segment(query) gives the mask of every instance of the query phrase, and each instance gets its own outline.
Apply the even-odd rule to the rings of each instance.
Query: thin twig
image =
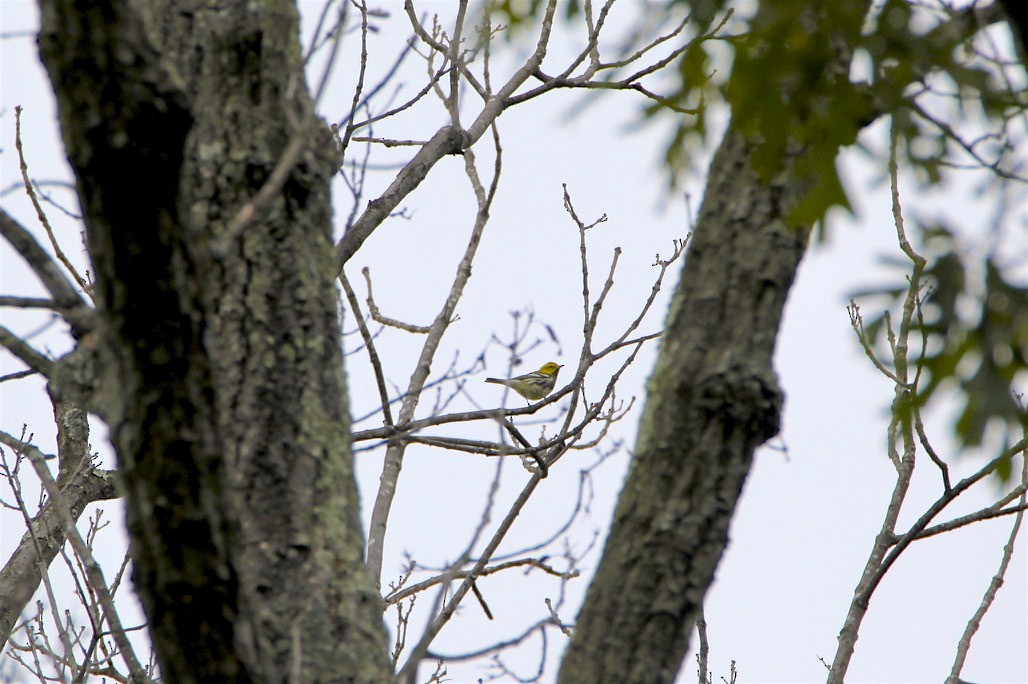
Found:
[[[83,291],[89,294],[91,289],[89,285],[66,256],[60,246],[48,218],[39,202],[28,174],[28,168],[24,153],[21,132],[21,116],[23,109],[19,104],[15,109],[15,127],[16,131],[15,142],[19,160],[20,169],[26,193],[34,207],[40,222],[48,237],[56,255],[75,281]]]
[[[828,684],[842,684],[855,648],[857,637],[871,597],[891,563],[885,552],[892,546],[892,561],[912,539],[908,539],[904,547],[895,546],[895,529],[902,505],[908,492],[915,464],[916,442],[913,437],[908,406],[916,389],[908,384],[908,338],[912,325],[925,260],[913,250],[906,237],[900,203],[896,154],[898,141],[895,121],[891,132],[889,166],[893,215],[898,241],[902,250],[913,264],[898,334],[893,340],[890,326],[890,346],[893,351],[893,363],[895,370],[895,384],[892,416],[887,434],[889,456],[897,470],[897,476],[882,525],[876,537],[850,604],[839,638],[839,643],[828,679]],[[903,445],[902,457],[897,452],[898,442]]]
[[[368,353],[370,363],[374,372],[379,393],[385,426],[389,428],[393,427],[393,419],[390,408],[389,398],[381,362],[374,344],[374,340],[364,320],[359,303],[344,271],[340,271],[338,278],[342,286]]]
[[[427,334],[432,331],[432,326],[418,326],[387,317],[383,315],[374,301],[370,271],[369,267],[364,267],[361,272],[365,280],[367,289],[367,295],[366,302],[368,306],[369,313],[373,320],[382,325],[395,328],[407,332],[417,334]]]
[[[1014,547],[1024,516],[1024,511],[1028,501],[1024,488],[1028,483],[1028,450],[1022,450],[1021,455],[1022,464],[1021,481],[1023,490],[1019,500],[1019,509],[1016,515],[996,573],[993,577],[977,609],[967,625],[959,641],[950,675],[946,678],[946,684],[959,684],[959,675],[965,662],[973,637],[977,632],[985,615],[993,603],[1003,583],[1013,555]]]
[[[122,625],[115,605],[104,578],[102,568],[96,561],[78,530],[71,512],[63,495],[45,463],[45,456],[34,446],[22,443],[22,451],[28,458],[62,521],[68,541],[83,564],[90,587],[97,594],[104,616],[111,628],[111,633],[134,682],[151,682],[149,678],[136,657],[132,646]]]
[[[88,310],[85,302],[50,256],[39,244],[28,230],[10,216],[7,212],[0,208],[0,232],[34,272],[60,308],[80,312]],[[82,330],[77,319],[69,319],[74,331]]]

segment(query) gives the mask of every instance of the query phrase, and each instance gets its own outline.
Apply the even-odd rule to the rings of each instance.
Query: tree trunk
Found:
[[[40,50],[56,91],[64,141],[77,180],[95,274],[100,333],[100,394],[95,409],[108,421],[125,484],[134,580],[147,614],[164,681],[375,682],[390,678],[380,603],[364,567],[343,380],[332,263],[329,181],[338,163],[328,129],[312,117],[298,41],[296,7],[282,0],[216,3],[43,0]],[[299,152],[284,165],[282,181],[268,179],[291,148]],[[268,182],[267,198],[253,199]]]
[[[674,681],[688,648],[689,637],[727,542],[729,526],[756,448],[778,432],[783,397],[771,361],[786,299],[809,241],[809,226],[795,227],[797,216],[819,215],[816,207],[844,198],[833,165],[839,146],[852,142],[860,128],[872,120],[869,98],[850,83],[848,76],[853,41],[857,39],[868,7],[866,0],[849,0],[836,4],[761,2],[747,39],[738,44],[729,97],[739,107],[711,164],[701,211],[667,320],[656,367],[650,379],[636,449],[597,574],[591,584],[560,672],[561,683],[612,681],[650,684]],[[813,39],[780,45],[782,39],[799,35]],[[788,59],[792,72],[767,61]],[[794,77],[799,64],[804,78]]]
[[[772,368],[772,354],[785,300],[808,241],[809,230],[786,227],[781,211],[791,202],[789,187],[762,182],[750,168],[751,147],[730,128],[712,162],[705,197],[679,285],[671,305],[658,362],[648,385],[648,398],[628,479],[620,496],[602,561],[590,588],[561,670],[560,682],[673,682],[688,646],[688,637],[727,542],[729,525],[756,447],[778,432],[782,395]]]

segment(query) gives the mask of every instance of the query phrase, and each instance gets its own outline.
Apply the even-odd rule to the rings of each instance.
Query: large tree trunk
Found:
[[[790,202],[788,189],[761,181],[750,167],[751,147],[731,129],[713,160],[704,201],[678,288],[672,302],[658,362],[652,376],[630,472],[621,494],[601,564],[590,588],[561,670],[560,682],[673,682],[688,646],[688,637],[728,539],[728,528],[756,448],[778,431],[782,395],[772,368],[772,355],[786,297],[807,244],[809,230],[787,227],[781,217],[782,207]]]
[[[365,570],[351,457],[331,256],[329,182],[337,164],[329,132],[311,117],[293,3],[279,0],[210,3],[44,0],[40,50],[56,90],[65,145],[77,179],[95,274],[100,331],[100,394],[94,407],[109,423],[125,485],[135,583],[148,617],[164,681],[180,683],[208,681],[386,681],[389,674],[380,602]],[[303,144],[279,191],[251,205],[291,142]]]
[[[711,163],[703,203],[666,324],[659,357],[651,378],[629,475],[620,496],[602,560],[588,592],[560,672],[562,684],[602,682],[653,684],[674,681],[688,649],[689,636],[728,540],[728,530],[756,448],[778,432],[783,397],[771,362],[785,302],[809,239],[810,226],[794,227],[800,207],[819,200],[834,184],[834,153],[871,120],[869,103],[849,91],[848,69],[852,40],[858,35],[867,7],[866,0],[847,0],[842,4],[761,2],[750,39],[739,43],[732,85],[750,94],[743,111],[735,115]],[[770,42],[797,29],[792,20],[812,39],[790,47],[802,80],[762,63]],[[743,62],[756,66],[777,82],[755,82]]]

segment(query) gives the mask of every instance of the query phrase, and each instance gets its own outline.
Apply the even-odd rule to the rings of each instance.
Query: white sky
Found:
[[[842,158],[858,221],[834,215],[827,244],[812,247],[792,292],[778,346],[777,367],[787,396],[781,438],[789,453],[766,448],[758,452],[706,610],[714,677],[727,676],[730,660],[737,661],[741,682],[817,682],[827,677],[819,656],[830,662],[847,605],[882,517],[895,475],[883,449],[891,387],[860,352],[844,311],[848,292],[884,281],[879,256],[895,252],[890,208],[875,171],[850,151]],[[558,334],[559,348],[538,328],[543,344],[526,358],[523,372],[552,359],[573,366],[582,340],[578,235],[562,208],[561,183],[567,183],[578,213],[587,222],[605,213],[610,220],[590,233],[594,292],[602,282],[614,246],[624,249],[597,347],[633,316],[652,284],[654,254],[670,255],[672,240],[687,233],[685,202],[667,195],[661,158],[668,131],[659,125],[636,125],[643,99],[633,94],[608,95],[575,119],[568,116],[581,94],[553,93],[504,113],[499,123],[504,145],[504,175],[466,295],[434,365],[441,370],[457,352],[463,364],[477,356],[492,335],[507,336],[511,326],[508,312],[529,307]],[[897,563],[873,598],[849,673],[851,682],[939,682],[947,675],[956,644],[998,564],[1012,521],[1003,519],[917,543]],[[363,302],[362,266],[371,267],[378,305],[387,316],[418,324],[428,324],[441,304],[473,221],[460,158],[445,158],[404,205],[413,218],[383,224],[346,270]],[[426,566],[442,564],[458,555],[478,519],[496,460],[412,447],[407,455],[386,547],[384,580],[399,576],[405,550]],[[1,41],[0,189],[20,183],[14,146],[14,105],[24,105],[23,134],[34,179],[70,178],[57,138],[52,93],[29,36]],[[963,678],[979,682],[1028,682],[1028,560],[1019,547],[1005,582],[972,647]],[[543,598],[555,598],[556,585],[518,576],[479,581],[497,619],[489,623],[472,601],[434,644],[439,653],[472,650],[512,635],[546,615]],[[543,538],[559,526],[572,505],[581,468],[594,464],[596,456],[585,451],[565,456],[539,490],[501,548],[503,554]],[[16,434],[25,422],[43,450],[54,451],[51,410],[36,381],[0,384],[0,429]],[[573,529],[577,549],[588,545],[593,529],[605,529],[628,462],[624,452],[596,470],[591,517]],[[922,195],[907,182],[904,206],[947,215],[974,236],[986,228],[986,212],[971,202],[972,190]],[[387,68],[409,30],[399,2],[383,2],[392,15],[369,40],[372,75]],[[422,341],[389,329],[377,341],[390,381],[405,387]],[[436,100],[375,133],[403,138],[426,137],[446,120]],[[637,396],[636,410],[616,430],[630,448],[655,345],[642,354],[618,394]],[[0,250],[0,294],[39,295],[39,286],[5,244]],[[923,457],[901,520],[911,522],[939,494],[939,477]],[[362,415],[377,402],[363,354],[347,357],[354,415]],[[338,82],[320,106],[327,119],[339,120],[349,105],[347,62],[354,54],[351,40],[335,73]],[[0,18],[5,34],[36,26],[33,3],[2,0]],[[381,451],[360,454],[357,469],[366,509],[371,506],[381,465]],[[506,463],[494,526],[528,476],[514,461]],[[496,405],[501,389],[482,383],[473,377],[455,408]],[[572,583],[562,617],[571,622],[598,557],[599,546],[583,560],[584,577]],[[946,520],[992,502],[998,489],[988,482],[956,503]],[[929,428],[943,454],[953,455],[948,426],[953,412],[938,410],[930,415]],[[76,222],[50,210],[70,257],[80,262]],[[4,208],[29,227],[37,225],[22,192],[0,196]],[[20,520],[4,510],[0,555],[5,561],[21,534]],[[33,329],[41,319],[5,308],[2,322],[21,334]],[[423,84],[423,62],[410,57],[400,101]],[[676,267],[644,332],[658,329],[678,275]],[[454,665],[448,671],[454,682],[473,682],[489,673],[480,665]],[[55,328],[31,340],[39,348],[61,353],[69,344]],[[547,64],[559,65],[573,45],[565,34],[553,43]],[[487,353],[489,376],[505,372],[504,350],[494,344]],[[534,672],[534,651],[508,660],[523,677]],[[552,632],[547,681],[552,679],[563,637]],[[957,478],[978,468],[981,459],[949,460]],[[492,172],[486,137],[476,150],[484,175]],[[881,149],[885,128],[878,123],[862,139]],[[340,187],[335,210],[340,220],[349,212],[349,195]],[[109,530],[107,552],[118,559],[121,531]],[[630,20],[643,5],[626,2],[614,21]],[[368,185],[383,189],[395,172],[373,173]],[[695,179],[687,186],[695,213],[703,186]],[[439,434],[478,438],[495,433],[456,429]],[[695,681],[695,663],[688,659],[679,680]],[[22,368],[3,352],[0,374]],[[94,443],[111,466],[111,449],[94,434]],[[426,12],[445,11],[450,3],[419,3]],[[478,113],[468,97],[465,125]],[[76,206],[66,191],[57,191],[68,207]],[[304,12],[316,11],[321,3],[303,2]],[[863,312],[870,318],[877,304],[867,301]],[[107,502],[108,515],[118,515],[118,505]],[[400,159],[410,154],[407,148],[387,158]],[[419,416],[433,403],[426,395]],[[373,417],[358,428],[380,425]],[[497,63],[493,79],[506,75]]]

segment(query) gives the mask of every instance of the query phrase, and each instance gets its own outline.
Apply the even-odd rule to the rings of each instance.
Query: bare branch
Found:
[[[454,319],[455,311],[471,275],[472,265],[488,220],[494,193],[483,194],[476,191],[478,207],[474,224],[465,249],[445,301],[430,327],[414,371],[411,376],[406,394],[397,417],[397,423],[406,423],[412,419],[443,335]],[[382,554],[387,522],[399,475],[406,446],[401,442],[393,442],[388,445],[380,479],[380,487],[374,503],[368,535],[367,556],[368,564],[375,582],[381,583]],[[474,154],[468,149],[465,156],[465,169],[473,187],[477,187],[477,175],[474,164]],[[501,154],[497,146],[497,166]]]
[[[467,574],[443,609],[432,621],[399,672],[397,678],[400,683],[407,684],[412,682],[418,665],[425,656],[431,643],[451,617],[470,588],[474,578],[479,576],[500,543],[542,479],[540,475],[536,474],[531,476],[484,550],[480,559]]]
[[[336,245],[335,254],[337,267],[341,269],[371,234],[389,215],[399,204],[401,200],[411,193],[422,182],[436,162],[448,154],[458,154],[466,145],[466,134],[453,126],[444,126],[434,135],[403,168],[393,182],[379,198],[371,201],[364,212]]]
[[[394,319],[382,315],[374,300],[370,272],[369,267],[364,267],[361,271],[366,283],[368,293],[366,300],[372,319],[383,325],[416,334],[428,334],[432,328],[431,326],[418,326],[410,324]]]
[[[64,275],[60,268],[42,248],[28,230],[15,221],[6,211],[0,208],[0,232],[39,278],[59,308],[79,312],[89,311],[86,303]],[[76,332],[83,332],[84,317],[68,319]]]
[[[912,393],[917,389],[909,387],[908,372],[907,341],[912,324],[925,260],[913,250],[905,234],[898,185],[898,165],[896,160],[897,134],[894,126],[891,136],[889,166],[892,195],[893,217],[900,247],[913,264],[898,336],[893,339],[890,325],[890,345],[892,349],[896,380],[892,416],[888,431],[889,454],[897,470],[897,477],[882,525],[875,539],[839,636],[839,642],[828,680],[829,684],[840,684],[844,681],[846,672],[855,647],[857,636],[871,596],[887,569],[885,558],[886,550],[895,543],[895,529],[902,504],[907,494],[914,469],[916,446],[909,418],[909,407]],[[902,458],[897,453],[897,435],[903,444]]]
[[[24,153],[21,132],[21,115],[23,110],[21,106],[15,106],[16,132],[16,148],[19,159],[19,164],[26,193],[30,199],[37,213],[40,223],[44,229],[58,258],[82,290],[89,293],[89,285],[62,251],[47,217],[40,204],[28,175],[28,168]]]
[[[364,342],[375,376],[386,426],[388,428],[393,426],[393,419],[390,408],[390,404],[383,371],[372,336],[366,325],[355,294],[343,270],[341,270],[338,277],[355,318],[362,338]],[[369,279],[369,302],[371,297]]]
[[[22,452],[27,456],[54,506],[69,541],[84,566],[91,589],[97,594],[104,616],[111,628],[113,638],[117,644],[121,656],[126,663],[134,682],[150,682],[150,679],[134,654],[134,650],[121,623],[113,598],[106,584],[101,566],[96,562],[88,546],[75,525],[75,518],[68,503],[46,465],[43,454],[32,445],[23,444]]]
[[[914,327],[921,324],[921,282],[926,260],[915,252],[906,235],[898,190],[897,135],[895,127],[891,135],[889,161],[893,214],[899,246],[911,263],[911,274],[898,329],[894,332],[889,317],[885,318],[890,347],[893,353],[894,376],[895,390],[892,417],[888,431],[889,453],[897,471],[897,478],[885,518],[857,586],[839,638],[839,646],[830,670],[829,684],[841,683],[845,677],[860,627],[871,597],[888,571],[900,556],[914,541],[978,521],[1016,513],[1018,526],[1024,505],[1004,508],[1010,498],[972,514],[928,529],[929,523],[947,506],[963,493],[1028,447],[1028,438],[1024,438],[1012,447],[951,487],[945,463],[931,448],[913,404],[917,392],[921,369],[917,362],[914,379],[910,379],[909,336]],[[919,445],[926,449],[943,474],[943,492],[903,534],[896,534],[896,524],[915,468],[915,456]],[[858,309],[851,302],[850,315],[858,336],[864,338]],[[863,338],[861,343],[876,366],[882,369]],[[925,354],[925,343],[923,337],[918,360]],[[966,639],[974,631],[969,624]],[[1023,483],[1019,495],[1024,496]]]
[[[0,326],[0,346],[6,349],[28,366],[28,368],[49,378],[54,362],[44,356],[5,327]]]
[[[955,530],[968,525],[1011,515],[1020,515],[1028,506],[1021,504],[1009,507],[1004,507],[995,504],[975,512],[925,529],[916,536],[918,540],[934,536]],[[1019,489],[1022,494],[1026,488],[1022,485]]]
[[[368,9],[365,0],[360,0],[359,4],[354,0],[354,5],[360,11],[361,19],[361,27],[360,31],[361,43],[360,62],[358,72],[357,82],[354,88],[350,110],[346,120],[352,122],[360,104],[366,75],[368,54],[367,49],[368,23]],[[348,124],[339,142],[340,159],[344,156],[351,140],[355,127]]]
[[[946,678],[946,684],[959,684],[959,675],[963,667],[973,637],[978,630],[985,615],[994,601],[1003,582],[1013,555],[1014,547],[1024,516],[1024,512],[1028,504],[1028,496],[1025,489],[1028,484],[1028,451],[1022,449],[1021,456],[1022,465],[1021,474],[1021,493],[1016,515],[996,573],[992,579],[975,613],[969,621],[959,641],[950,675]]]
[[[0,572],[0,643],[7,640],[21,612],[46,574],[45,570],[53,560],[63,545],[65,537],[63,513],[54,504],[52,497],[27,526],[28,532]],[[57,485],[61,492],[60,496],[72,518],[77,519],[88,504],[96,501],[115,498],[117,494],[112,472],[90,468],[88,456],[81,443],[70,443],[65,447],[69,452],[61,454],[61,466]],[[5,432],[0,431],[0,441],[19,454],[35,453],[40,459],[54,459],[46,454]],[[16,487],[17,468],[6,462],[6,454],[3,465],[4,475],[12,489]],[[80,412],[74,419],[80,423],[80,432],[86,428],[84,413]]]
[[[15,308],[42,308],[56,310],[58,305],[51,299],[28,297],[6,296],[0,296],[0,306],[5,306]]]

